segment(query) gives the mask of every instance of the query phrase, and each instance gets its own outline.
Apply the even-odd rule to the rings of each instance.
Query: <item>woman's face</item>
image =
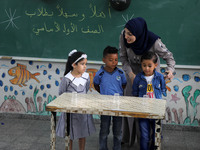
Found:
[[[136,41],[136,37],[126,28],[124,29],[125,31],[125,38],[128,44],[134,43]]]

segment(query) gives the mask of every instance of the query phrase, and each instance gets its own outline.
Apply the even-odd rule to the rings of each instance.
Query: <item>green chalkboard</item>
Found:
[[[200,46],[200,16],[200,4],[199,0],[167,0],[163,1],[157,0],[132,0],[130,6],[125,11],[118,11],[112,8],[108,0],[0,0],[0,56],[12,56],[44,58],[51,58],[66,59],[69,52],[73,49],[82,50],[88,54],[88,59],[99,61],[102,59],[102,50],[108,45],[114,46],[118,47],[119,39],[119,35],[126,21],[132,17],[136,17],[140,16],[146,19],[149,29],[160,36],[170,51],[173,52],[177,64],[184,65],[200,65],[199,57],[200,53],[198,49]]]

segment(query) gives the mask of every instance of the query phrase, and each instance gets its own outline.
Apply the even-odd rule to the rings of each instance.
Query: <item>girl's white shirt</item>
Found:
[[[72,75],[71,72],[71,70],[69,73],[64,76],[69,79],[70,79],[72,83],[78,87],[80,85],[84,86],[86,84],[87,80],[85,80],[89,78],[89,74],[85,72],[83,73],[81,77],[77,78]]]

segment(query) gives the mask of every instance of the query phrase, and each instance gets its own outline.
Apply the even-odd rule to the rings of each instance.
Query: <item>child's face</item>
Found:
[[[136,41],[136,37],[126,28],[124,29],[125,33],[125,38],[128,44],[134,43]]]
[[[110,72],[112,72],[114,70],[118,63],[118,54],[117,53],[115,54],[107,54],[103,59],[104,64],[105,62],[105,69]]]
[[[154,70],[157,66],[157,63],[154,63],[153,60],[149,60],[145,59],[147,60],[144,59],[141,63],[142,69],[145,75],[146,76],[150,76],[154,74]]]
[[[87,59],[84,58],[82,61],[78,62],[77,66],[76,64],[73,64],[73,71],[75,71],[80,74],[83,74],[86,70]]]

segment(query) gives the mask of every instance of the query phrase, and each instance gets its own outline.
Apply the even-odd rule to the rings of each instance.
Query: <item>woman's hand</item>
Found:
[[[131,72],[128,74],[131,81],[131,83],[132,85],[135,78],[136,75],[132,72]]]
[[[167,70],[169,71],[166,71],[165,79],[169,79],[170,80],[174,78],[174,76],[171,70]]]

